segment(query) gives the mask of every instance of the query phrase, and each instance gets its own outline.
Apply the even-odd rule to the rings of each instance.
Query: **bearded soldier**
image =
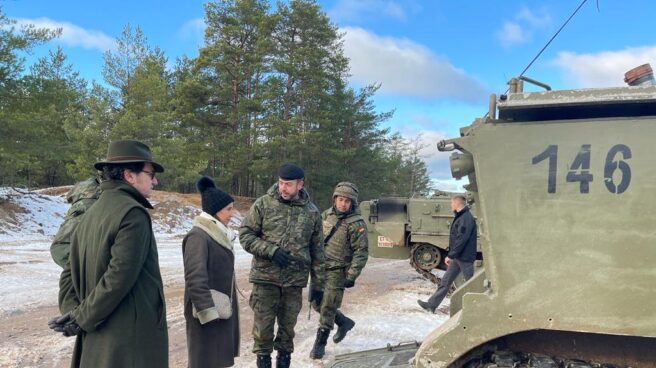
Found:
[[[320,312],[320,325],[310,357],[317,360],[324,356],[327,339],[335,323],[339,327],[333,338],[334,343],[339,343],[354,326],[355,322],[339,311],[342,301],[344,289],[353,287],[368,259],[368,245],[366,225],[361,215],[358,205],[358,190],[355,184],[347,182],[339,182],[336,187],[333,196],[333,206],[322,213],[326,260],[326,281],[323,300],[320,304],[314,304],[313,307]]]
[[[308,194],[304,187],[304,172],[299,166],[292,164],[283,164],[278,171],[279,179],[264,196],[258,198],[252,206],[240,229],[240,241],[244,249],[253,255],[252,265],[249,279],[253,286],[249,303],[254,312],[253,335],[254,340],[253,351],[257,357],[257,368],[271,368],[271,354],[274,349],[278,351],[276,362],[276,368],[289,368],[293,349],[294,328],[302,305],[302,290],[307,284],[309,274],[312,278],[311,299],[316,303],[320,303],[323,296],[324,272],[324,252],[321,216],[317,207],[312,203]],[[277,320],[278,327],[274,340],[274,326]]]

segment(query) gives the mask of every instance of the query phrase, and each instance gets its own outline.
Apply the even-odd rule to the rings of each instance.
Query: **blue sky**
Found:
[[[323,0],[318,3],[344,33],[345,51],[351,62],[351,82],[354,87],[376,82],[383,84],[375,100],[379,111],[397,110],[394,116],[387,124],[409,139],[421,134],[421,141],[428,146],[422,152],[439,189],[454,189],[450,178],[447,155],[436,152],[435,145],[439,139],[456,136],[459,129],[486,112],[488,94],[505,92],[507,79],[519,74],[580,3],[580,1],[530,1],[348,0]],[[88,1],[0,0],[4,13],[21,23],[63,28],[63,36],[36,50],[37,56],[59,45],[86,80],[101,80],[102,52],[113,47],[113,40],[127,23],[142,28],[151,45],[160,47],[173,63],[176,57],[184,55],[194,57],[203,41],[203,1],[122,1],[102,2]],[[623,1],[589,0],[526,74],[559,89],[623,85],[623,72],[633,67],[656,59],[656,23],[654,19],[656,2],[643,0]]]

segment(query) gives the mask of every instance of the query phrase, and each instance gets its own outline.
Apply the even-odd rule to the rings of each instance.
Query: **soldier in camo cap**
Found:
[[[367,229],[358,205],[358,189],[355,184],[348,182],[339,182],[336,187],[333,196],[333,206],[322,213],[326,260],[326,281],[323,300],[320,304],[313,304],[314,309],[320,312],[320,325],[310,357],[317,360],[324,356],[327,339],[335,323],[339,327],[333,338],[334,343],[339,343],[356,323],[338,310],[341,305],[345,288],[353,287],[368,259],[368,248]]]

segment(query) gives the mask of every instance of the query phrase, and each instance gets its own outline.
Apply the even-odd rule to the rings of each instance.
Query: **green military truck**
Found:
[[[451,166],[454,178],[468,177],[477,208],[478,220],[484,223],[482,249],[486,265],[451,296],[451,318],[425,337],[421,345],[402,345],[337,357],[329,367],[349,368],[362,367],[471,368],[516,367],[539,368],[656,368],[656,233],[652,213],[655,207],[656,158],[656,84],[649,66],[642,66],[624,75],[629,87],[554,91],[540,83],[547,91],[524,92],[524,83],[532,80],[522,77],[511,80],[508,94],[491,97],[488,114],[461,130],[460,137],[439,142],[440,151],[452,151]]]
[[[361,202],[360,207],[368,228],[369,252],[370,257],[393,259],[409,259],[412,267],[421,275],[437,285],[440,279],[435,270],[446,270],[445,258],[447,254],[450,226],[454,216],[450,206],[451,197],[454,193],[439,191],[428,197],[409,198],[399,197],[390,197]],[[477,213],[471,194],[468,201],[473,213]],[[479,250],[478,259],[483,259]],[[477,264],[482,265],[480,260]]]

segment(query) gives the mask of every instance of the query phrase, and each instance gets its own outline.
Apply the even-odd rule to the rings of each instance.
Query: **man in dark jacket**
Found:
[[[302,306],[302,289],[308,284],[308,274],[312,277],[310,294],[313,302],[320,304],[323,297],[325,274],[325,259],[321,215],[304,188],[304,172],[299,166],[292,164],[283,164],[278,171],[279,182],[271,187],[265,195],[257,199],[251,208],[240,229],[240,241],[244,249],[253,255],[249,281],[254,284],[249,303],[254,312],[253,333],[254,342],[253,351],[257,356],[257,368],[271,368],[271,354],[274,349],[278,351],[276,362],[276,368],[290,368],[291,355],[294,349],[293,339],[295,335],[294,329]],[[278,327],[274,340],[274,328],[277,321]]]
[[[477,228],[475,220],[466,205],[466,197],[462,194],[455,194],[451,200],[451,207],[455,214],[455,217],[450,228],[449,247],[448,256],[444,259],[447,265],[447,269],[436,292],[431,296],[427,302],[421,300],[417,300],[418,304],[425,310],[434,313],[436,308],[440,305],[457,276],[462,272],[465,280],[467,280],[473,276],[474,270],[473,262],[476,260],[477,244]]]
[[[152,160],[150,149],[142,142],[125,140],[110,143],[106,160],[96,163],[95,168],[102,171],[105,180],[101,184],[102,193],[97,201],[84,215],[72,236],[69,258],[60,277],[59,307],[63,315],[48,322],[51,328],[68,336],[77,335],[71,367],[122,367],[126,368],[151,367],[168,367],[168,339],[165,302],[156,244],[148,209],[152,207],[147,198],[158,183],[155,174],[164,170],[162,166]]]

